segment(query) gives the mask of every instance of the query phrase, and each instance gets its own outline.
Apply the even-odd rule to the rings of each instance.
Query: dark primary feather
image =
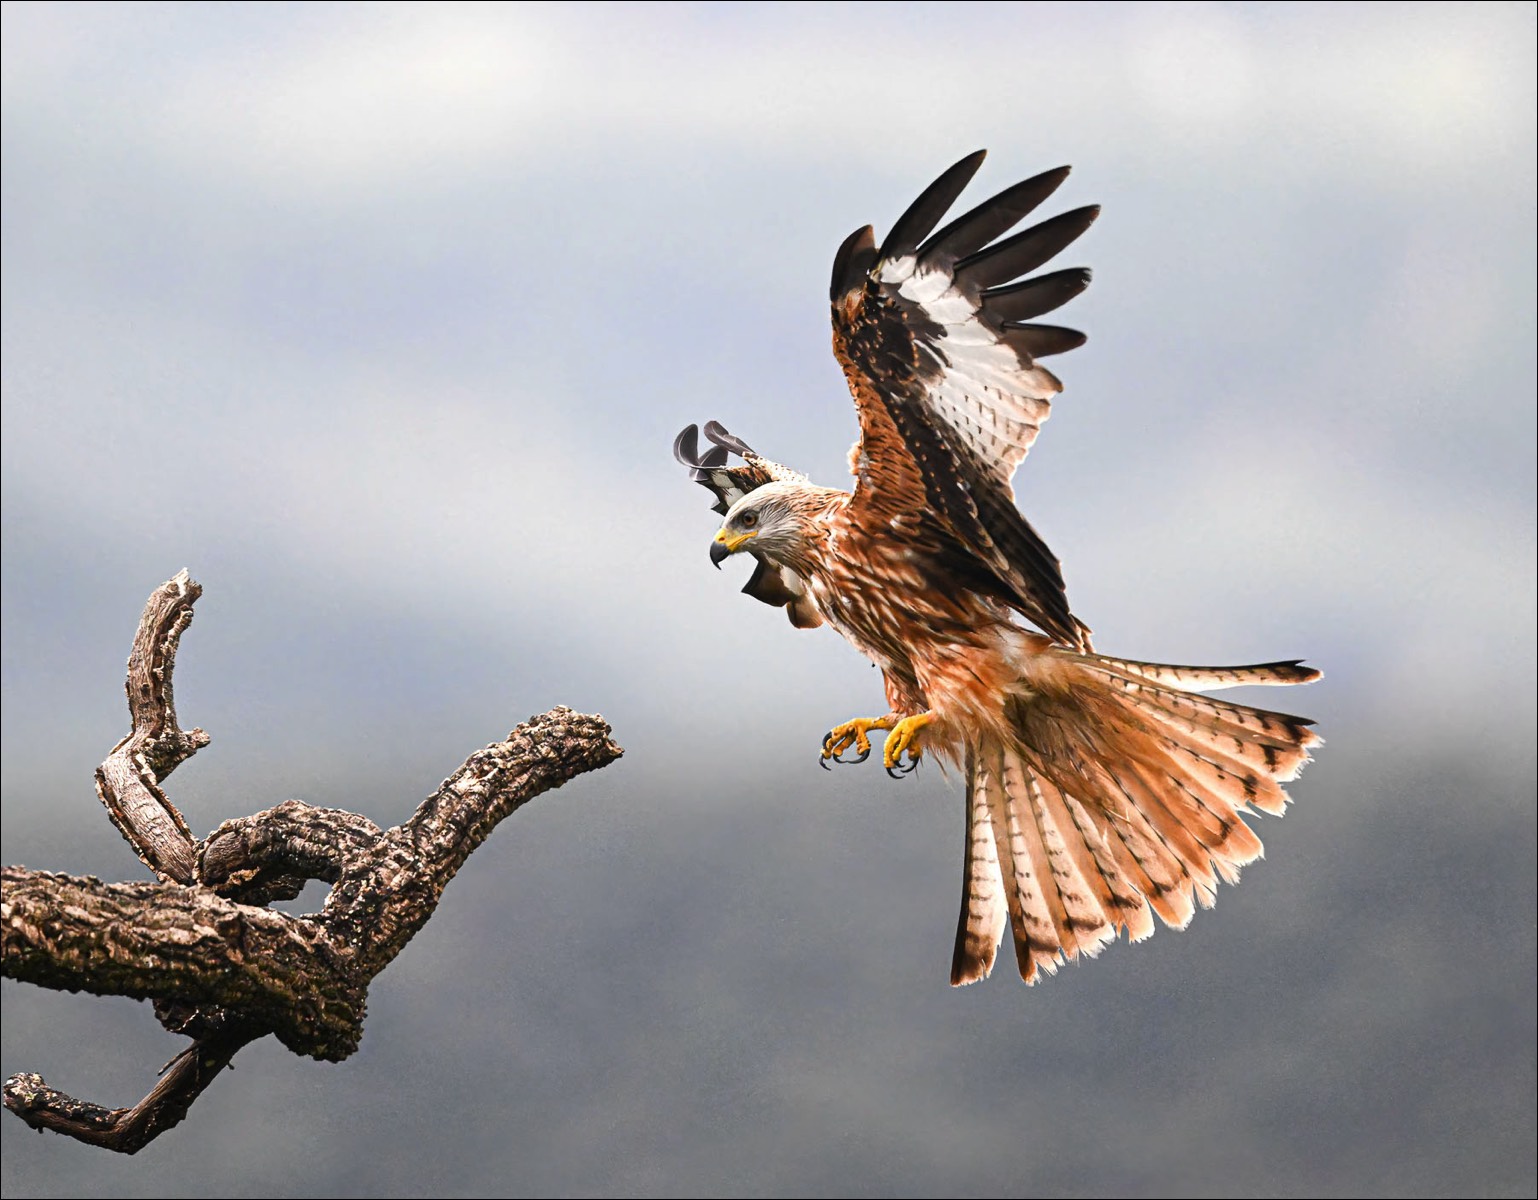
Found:
[[[1087,338],[1082,332],[1064,327],[1039,324],[1023,323],[1006,327],[1000,336],[1001,341],[1012,348],[1021,356],[1030,360],[1067,352],[1084,344]]]
[[[1049,197],[1069,175],[1070,168],[1065,166],[1041,174],[1015,185],[959,217],[926,241],[919,251],[920,262],[931,269],[943,269],[953,265],[962,258],[978,251],[1014,226]]]
[[[879,254],[882,259],[894,259],[913,253],[938,223],[979,169],[987,153],[979,150],[958,161],[923,191],[895,223],[881,246]]]
[[[773,479],[773,475],[763,460],[757,458],[746,444],[728,434],[715,421],[706,425],[705,435],[716,444],[701,455],[698,443],[699,428],[693,423],[680,432],[674,443],[675,459],[690,469],[690,478],[708,488],[717,498],[712,510],[724,515],[735,501]],[[739,466],[729,466],[729,451],[753,458]]]
[[[759,457],[753,449],[740,439],[731,434],[717,422],[712,420],[707,422],[704,428],[704,435],[717,447],[736,454],[750,462]]]
[[[698,425],[691,424],[681,431],[675,440],[674,447],[675,458],[682,464],[695,469],[691,473],[691,479],[703,482],[707,468],[724,466],[728,457],[726,449],[718,446],[702,456],[698,448]]]
[[[1094,222],[1100,211],[1099,205],[1091,205],[1067,212],[1025,230],[959,261],[954,267],[954,278],[965,288],[986,288],[1004,284],[1040,267],[1076,239]]]
[[[877,255],[872,226],[867,225],[849,235],[841,245],[835,257],[830,288],[830,299],[836,302],[843,296],[863,284],[866,276],[876,259]]]
[[[1013,322],[1024,322],[1054,310],[1070,301],[1087,288],[1091,280],[1091,272],[1086,268],[1071,268],[1054,272],[1017,283],[989,289],[981,296],[981,311],[986,318],[1000,326]]]

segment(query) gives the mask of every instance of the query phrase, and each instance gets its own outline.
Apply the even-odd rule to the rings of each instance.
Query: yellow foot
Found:
[[[857,718],[834,727],[824,738],[820,764],[827,770],[829,760],[842,762],[841,754],[852,746],[858,751],[859,757],[850,762],[862,762],[869,757],[871,745],[868,735],[871,729],[891,730],[898,719],[895,714],[890,713],[883,717],[867,719]]]
[[[923,753],[919,744],[919,736],[923,729],[934,720],[932,713],[926,712],[903,718],[892,725],[884,747],[884,764],[889,775],[896,777],[910,773],[917,767]],[[906,751],[909,761],[906,767],[900,765],[902,757]]]

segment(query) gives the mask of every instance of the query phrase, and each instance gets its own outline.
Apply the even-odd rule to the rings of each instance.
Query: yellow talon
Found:
[[[835,759],[853,745],[859,753],[862,759],[870,753],[871,745],[868,734],[873,729],[890,730],[898,720],[894,713],[878,718],[857,718],[835,726],[824,739],[822,754],[823,759]]]
[[[884,746],[884,763],[889,771],[896,768],[904,752],[908,754],[911,763],[915,765],[923,753],[918,743],[921,731],[934,720],[931,713],[926,712],[902,718],[889,727],[890,731]]]

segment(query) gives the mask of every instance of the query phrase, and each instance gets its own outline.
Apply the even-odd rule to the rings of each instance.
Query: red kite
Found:
[[[1200,691],[1239,685],[1305,683],[1320,674],[1296,661],[1223,668],[1159,665],[1098,655],[1068,603],[1058,561],[1016,507],[1010,480],[1037,436],[1062,385],[1038,360],[1082,345],[1082,333],[1033,321],[1086,288],[1090,273],[1077,267],[1026,278],[1089,228],[1099,208],[1079,208],[1003,237],[1065,180],[1066,166],[1021,182],[934,231],[982,162],[979,151],[947,170],[903,214],[879,248],[868,225],[847,238],[835,257],[831,289],[833,344],[859,411],[860,437],[851,454],[854,490],[828,489],[763,458],[712,421],[703,431],[713,447],[701,455],[695,425],[680,433],[674,452],[716,496],[724,521],[710,548],[713,562],[743,551],[758,561],[745,592],[786,609],[796,627],[831,626],[882,668],[888,712],[835,725],[823,742],[824,766],[852,748],[863,762],[872,730],[887,731],[883,757],[889,773],[907,773],[927,751],[965,769],[967,830],[964,887],[951,982],[970,983],[989,974],[1008,918],[1021,975],[1028,983],[1081,954],[1093,956],[1123,928],[1134,941],[1153,933],[1153,914],[1178,929],[1263,849],[1241,812],[1281,813],[1288,799],[1279,784],[1295,777],[1319,739],[1302,718],[1212,699]]]

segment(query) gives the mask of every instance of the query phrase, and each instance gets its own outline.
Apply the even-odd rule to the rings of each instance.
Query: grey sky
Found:
[[[125,879],[142,872],[91,796],[90,771],[123,731],[121,667],[146,592],[184,565],[207,587],[179,664],[178,703],[215,741],[171,783],[196,831],[294,795],[396,821],[469,752],[555,702],[606,714],[627,758],[518,814],[473,860],[424,934],[375,985],[363,1049],[340,1067],[301,1062],[272,1045],[246,1051],[179,1129],[128,1161],[0,1121],[6,1195],[595,1194],[1532,1194],[1534,1175],[1534,8],[1530,5],[200,6],[5,5],[3,45],[4,861]],[[1008,974],[956,993],[945,985],[961,862],[960,790],[936,772],[898,786],[875,770],[817,771],[822,730],[881,703],[879,677],[829,632],[799,633],[708,567],[709,498],[670,461],[676,430],[709,417],[825,483],[841,478],[854,415],[828,347],[825,278],[839,239],[867,221],[883,231],[938,170],[981,145],[991,154],[971,199],[1063,161],[1076,169],[1054,205],[1105,204],[1102,220],[1062,261],[1094,266],[1095,285],[1063,315],[1092,340],[1054,364],[1068,388],[1016,483],[1022,506],[1064,562],[1071,598],[1108,653],[1222,663],[1305,655],[1327,678],[1286,701],[1319,720],[1327,742],[1285,821],[1260,824],[1269,855],[1193,923],[1026,989]],[[4,1064],[105,1103],[131,1102],[176,1047],[142,1005],[4,986]]]

